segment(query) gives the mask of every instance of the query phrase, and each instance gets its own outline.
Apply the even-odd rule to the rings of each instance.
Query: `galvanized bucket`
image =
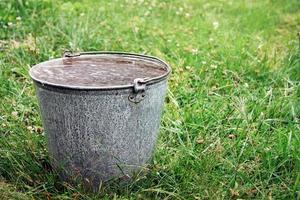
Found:
[[[161,112],[167,87],[167,77],[170,72],[170,67],[164,62],[154,57],[127,53],[105,52],[86,52],[75,54],[66,52],[62,58],[55,59],[40,63],[31,68],[29,74],[34,81],[42,115],[43,124],[47,138],[49,151],[53,166],[60,171],[60,177],[64,180],[71,182],[75,180],[83,180],[85,185],[97,189],[100,184],[114,178],[130,177],[135,173],[139,172],[151,157],[156,141],[159,128]]]

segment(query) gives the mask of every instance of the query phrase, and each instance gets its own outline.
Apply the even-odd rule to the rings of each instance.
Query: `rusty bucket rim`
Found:
[[[108,55],[112,55],[125,56],[135,58],[139,58],[150,61],[156,62],[162,64],[162,65],[166,71],[165,73],[159,76],[148,79],[144,81],[143,80],[143,84],[150,85],[160,82],[168,77],[172,70],[170,66],[164,61],[161,59],[154,56],[140,54],[128,52],[110,51],[88,51],[86,52],[82,52],[69,54],[65,55],[65,53],[63,57],[47,60],[49,61],[44,61],[35,65],[32,66],[29,71],[29,74],[33,81],[38,83],[40,85],[45,86],[43,85],[48,86],[56,88],[62,88],[74,90],[106,90],[125,89],[134,88],[134,83],[130,84],[123,85],[101,86],[76,86],[60,84],[57,84],[42,80],[34,76],[32,72],[33,68],[39,64],[53,60],[76,56],[87,55],[99,55],[97,54],[103,55],[107,54]]]

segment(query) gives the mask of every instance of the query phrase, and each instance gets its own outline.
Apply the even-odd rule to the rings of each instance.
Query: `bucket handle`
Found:
[[[123,55],[135,57],[142,57],[142,58],[154,61],[161,63],[163,67],[166,71],[166,73],[160,76],[153,78],[144,78],[142,82],[147,82],[147,84],[150,84],[165,78],[171,73],[171,69],[169,65],[167,64],[162,60],[156,57],[144,55],[141,55],[133,53],[112,51],[97,51],[83,52],[73,53],[73,52],[69,50],[65,50],[62,56],[63,57],[68,58],[77,57],[83,55],[89,55],[106,54],[110,54]]]

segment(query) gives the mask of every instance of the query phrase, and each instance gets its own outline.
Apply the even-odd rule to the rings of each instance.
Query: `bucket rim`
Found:
[[[147,79],[142,83],[146,85],[151,85],[161,81],[167,78],[171,72],[172,70],[170,66],[164,61],[161,59],[154,56],[140,54],[128,52],[110,51],[88,51],[86,52],[82,52],[69,54],[59,58],[51,59],[47,61],[42,62],[32,66],[29,71],[29,75],[33,81],[38,83],[43,86],[45,85],[48,86],[58,88],[62,88],[76,90],[103,90],[124,89],[132,88],[134,87],[134,83],[130,84],[119,85],[103,86],[76,86],[52,83],[38,78],[33,75],[32,71],[34,67],[40,64],[47,62],[51,60],[59,60],[59,59],[84,55],[106,55],[104,54],[110,55],[125,56],[123,57],[138,58],[154,62],[161,64],[164,69],[165,69],[165,73],[159,76]]]

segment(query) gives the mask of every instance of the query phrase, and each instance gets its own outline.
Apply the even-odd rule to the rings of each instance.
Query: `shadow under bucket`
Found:
[[[126,53],[104,52],[84,52],[77,54],[66,53],[64,57],[43,62],[32,67],[29,73],[35,84],[41,111],[44,129],[47,137],[49,153],[52,159],[52,164],[56,169],[61,171],[60,179],[72,182],[79,179],[84,181],[84,185],[97,190],[100,184],[114,178],[129,177],[133,174],[139,172],[151,157],[155,145],[160,123],[160,118],[167,86],[167,77],[171,69],[165,62],[153,57]]]

